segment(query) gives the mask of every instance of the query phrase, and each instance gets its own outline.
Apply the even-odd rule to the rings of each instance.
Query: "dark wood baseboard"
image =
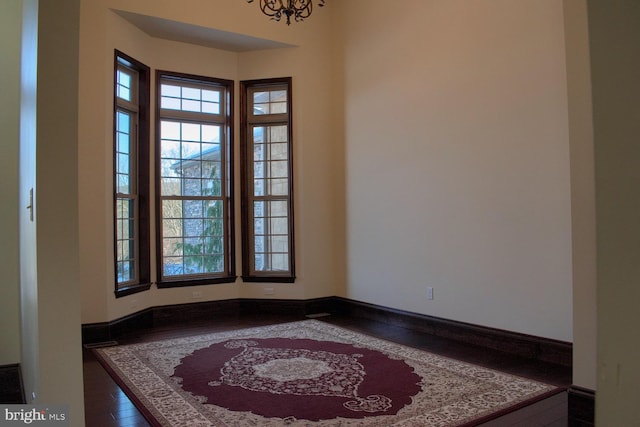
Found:
[[[507,353],[527,358],[570,367],[572,363],[572,347],[571,343],[486,327],[429,316],[336,297],[335,302],[335,309],[342,314],[389,323],[419,331],[429,334]]]
[[[595,425],[595,392],[592,390],[576,386],[571,386],[568,390],[568,401],[569,427],[591,427]]]
[[[256,315],[261,313],[268,314],[279,314],[286,313],[302,317],[308,314],[323,312],[332,312],[333,297],[307,300],[251,299],[237,299],[180,304],[152,307],[109,322],[82,324],[82,344],[94,344],[116,340],[120,337],[141,330],[157,327],[206,321],[222,316]]]
[[[22,378],[21,372],[21,368],[19,364],[12,364],[0,366],[0,403],[5,404],[25,404],[26,402]]]
[[[308,300],[237,299],[153,307],[110,322],[81,325],[83,344],[89,344],[116,340],[121,336],[143,329],[166,325],[212,320],[219,316],[274,314],[289,314],[302,316],[319,313],[335,313],[383,322],[412,329],[420,332],[532,359],[564,366],[572,366],[572,345],[569,343],[433,317],[361,302],[339,297],[328,297]]]
[[[89,344],[94,344],[114,340],[118,337],[134,331],[146,329],[153,327],[153,309],[149,308],[123,317],[110,322],[106,322],[87,324],[82,324],[82,342],[84,345]]]

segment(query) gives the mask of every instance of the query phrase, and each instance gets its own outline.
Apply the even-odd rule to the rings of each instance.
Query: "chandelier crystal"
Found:
[[[279,22],[283,16],[285,16],[287,25],[290,25],[292,16],[296,22],[302,21],[311,15],[313,6],[312,0],[260,0],[260,7],[263,13],[271,18],[271,19]],[[318,6],[323,7],[325,0],[318,0]],[[255,0],[247,0],[248,3],[251,3]]]

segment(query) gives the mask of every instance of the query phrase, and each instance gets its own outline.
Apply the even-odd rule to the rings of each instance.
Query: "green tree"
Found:
[[[203,229],[198,243],[184,243],[180,245],[182,248],[185,266],[189,272],[207,273],[214,272],[220,272],[224,270],[224,230],[223,199],[209,199],[204,201]],[[221,181],[218,177],[218,170],[216,166],[212,166],[210,174],[209,185],[202,187],[202,196],[219,196],[222,194]]]

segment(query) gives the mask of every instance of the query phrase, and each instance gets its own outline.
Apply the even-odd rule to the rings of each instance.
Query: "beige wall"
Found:
[[[82,286],[82,322],[87,323],[111,320],[150,306],[245,297],[264,297],[263,287],[275,288],[274,297],[300,299],[334,295],[337,279],[334,250],[336,235],[333,231],[335,206],[332,175],[336,142],[331,121],[331,96],[330,6],[321,9],[304,25],[288,27],[265,19],[256,6],[243,2],[213,3],[193,1],[194,7],[171,8],[151,0],[137,2],[102,0],[82,2],[80,57],[80,144],[79,148],[80,204],[80,274]],[[153,77],[157,69],[204,75],[234,80],[289,76],[293,76],[294,129],[294,158],[297,280],[295,284],[245,284],[240,280],[231,284],[198,287],[202,299],[192,299],[193,288],[157,290],[154,286],[150,291],[116,299],[114,295],[112,232],[112,77],[114,49],[119,49],[151,67]],[[110,8],[229,31],[244,32],[252,36],[289,44],[298,47],[237,53],[151,37],[115,13]],[[241,271],[239,234],[237,238],[237,272]],[[239,168],[236,162],[236,193],[239,197]],[[239,134],[236,120],[236,149]],[[235,211],[240,212],[238,198]],[[236,101],[236,117],[240,117]],[[235,15],[244,17],[233,21]],[[156,275],[152,265],[152,279]]]
[[[0,305],[0,366],[20,362],[20,337],[18,231],[18,176],[20,83],[20,62],[22,7],[22,0],[0,1],[0,67],[2,78],[0,82],[0,127],[3,131],[2,142],[0,142],[0,201],[0,241],[0,275],[2,279]]]
[[[586,0],[563,0],[566,46],[571,164],[572,241],[573,277],[573,384],[595,390],[596,386],[596,286],[595,193],[593,131],[587,11]]]
[[[36,176],[37,284],[37,305],[38,339],[37,347],[39,392],[36,397],[36,403],[69,404],[71,426],[84,426],[84,401],[82,379],[82,353],[80,327],[80,290],[78,278],[78,175],[77,171],[78,125],[78,49],[80,0],[59,1],[40,0],[38,11],[38,54]]]
[[[598,374],[596,408],[596,424],[600,426],[640,426],[640,410],[637,395],[640,378],[640,342],[637,337],[640,314],[638,307],[640,299],[640,204],[639,200],[640,170],[638,163],[640,156],[640,110],[638,101],[640,97],[640,4],[634,0],[619,0],[604,2],[588,0],[591,59],[595,152],[598,271],[597,276],[598,328]]]
[[[344,63],[347,283],[345,294],[349,298],[460,321],[572,342],[571,190],[570,186],[568,113],[562,3],[554,0],[405,1],[399,13],[390,13],[387,2],[352,0],[335,4],[345,20],[341,28]],[[434,301],[426,298],[426,287],[434,287]]]

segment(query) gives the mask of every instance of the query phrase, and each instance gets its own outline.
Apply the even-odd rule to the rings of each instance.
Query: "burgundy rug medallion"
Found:
[[[273,338],[269,339],[231,340],[217,343],[196,351],[182,359],[180,365],[176,367],[174,377],[180,378],[182,389],[195,395],[206,398],[206,404],[218,405],[233,411],[248,411],[267,417],[304,419],[315,421],[339,417],[350,418],[362,418],[373,415],[394,415],[403,407],[411,403],[412,397],[421,391],[421,378],[403,360],[393,359],[378,351],[335,342],[304,339],[291,339]]]
[[[338,327],[316,320],[302,321],[136,344],[107,347],[95,350],[96,356],[153,426],[180,427],[223,427],[227,426],[294,427],[320,426],[325,427],[371,427],[470,426],[560,391],[557,387],[469,364]]]

